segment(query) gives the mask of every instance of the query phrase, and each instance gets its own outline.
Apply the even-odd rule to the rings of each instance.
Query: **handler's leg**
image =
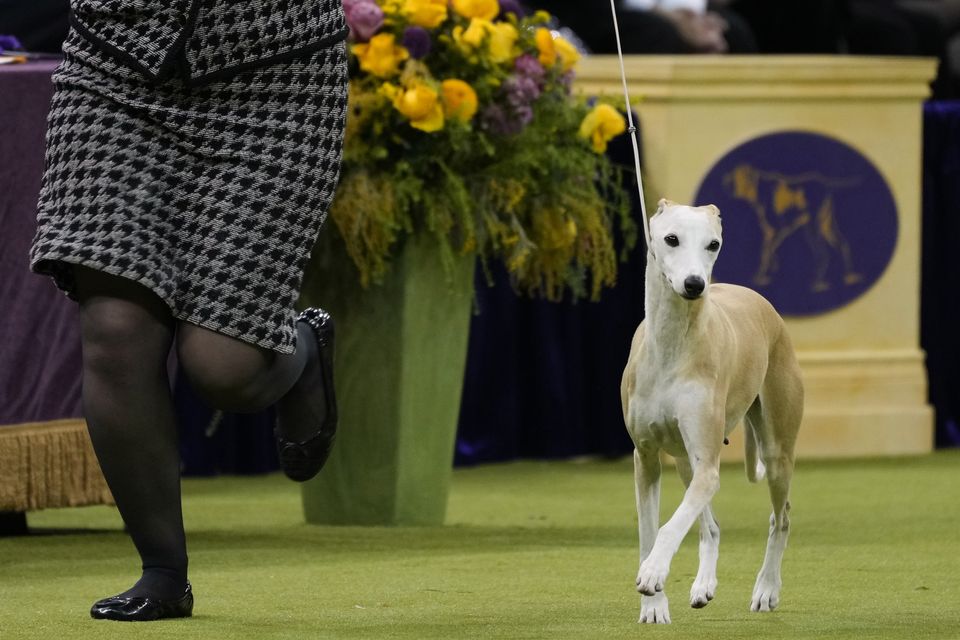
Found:
[[[75,271],[80,310],[83,357],[83,406],[89,432],[102,470],[131,537],[141,557],[144,572],[139,582],[121,596],[172,599],[183,596],[187,578],[187,557],[180,502],[180,461],[176,426],[166,366],[175,328],[168,306],[148,289],[125,279],[79,267]]]
[[[177,347],[181,365],[198,393],[213,407],[238,412],[250,412],[264,409],[278,402],[278,423],[287,439],[298,442],[308,439],[316,434],[318,426],[324,423],[327,405],[316,338],[311,328],[303,322],[297,322],[297,347],[295,353],[284,355],[187,323],[181,323],[178,328]]]

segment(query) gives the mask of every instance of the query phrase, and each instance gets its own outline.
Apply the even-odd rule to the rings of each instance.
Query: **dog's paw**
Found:
[[[750,609],[754,612],[769,612],[774,610],[779,603],[780,584],[778,581],[770,580],[759,577],[753,591]]]
[[[649,624],[670,624],[671,622],[669,611],[668,600],[665,593],[660,592],[652,596],[643,596],[641,599],[641,611],[638,623]]]
[[[693,584],[690,594],[690,606],[697,609],[705,607],[710,601],[714,599],[717,585],[716,578],[709,581],[702,581],[698,578]]]
[[[637,577],[637,591],[642,594],[648,596],[653,596],[664,589],[669,571],[669,564],[654,561],[651,554],[641,565]]]

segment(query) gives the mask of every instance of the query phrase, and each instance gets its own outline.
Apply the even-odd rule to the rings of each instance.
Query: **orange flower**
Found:
[[[557,55],[556,50],[553,44],[553,35],[549,29],[541,27],[535,32],[535,39],[539,52],[539,62],[546,68],[550,68],[556,63]]]
[[[580,54],[570,42],[561,37],[555,36],[548,28],[539,28],[535,34],[535,41],[539,51],[539,60],[544,67],[549,68],[555,65],[559,60],[565,72],[572,70],[580,59]]]
[[[477,112],[478,106],[478,97],[473,88],[467,83],[458,79],[449,79],[442,82],[441,88],[442,100],[446,117],[464,122],[469,122]]]

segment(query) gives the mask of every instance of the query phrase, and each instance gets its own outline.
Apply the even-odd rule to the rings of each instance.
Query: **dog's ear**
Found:
[[[718,207],[717,207],[713,204],[709,204],[702,207],[708,210],[710,212],[718,217],[720,217],[720,211]]]
[[[658,203],[657,213],[661,212],[666,208],[670,206],[674,206],[676,203],[668,199],[661,198]]]

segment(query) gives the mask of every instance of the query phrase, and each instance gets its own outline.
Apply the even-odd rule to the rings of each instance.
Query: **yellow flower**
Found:
[[[554,46],[562,65],[563,70],[567,72],[571,71],[576,65],[580,58],[580,54],[574,46],[568,41],[561,37],[554,38]]]
[[[602,153],[606,151],[608,142],[615,137],[623,133],[626,129],[625,119],[616,109],[607,104],[598,104],[584,119],[579,130],[579,136],[590,141],[595,152]]]
[[[572,70],[580,59],[580,54],[570,42],[561,37],[554,37],[552,32],[546,28],[539,28],[535,34],[535,41],[539,51],[539,60],[544,67],[549,68],[555,65],[559,60],[565,72]]]
[[[491,25],[489,45],[490,58],[493,62],[498,64],[514,60],[514,47],[519,37],[519,33],[513,25],[506,22],[502,22]]]
[[[455,27],[452,34],[455,42],[465,53],[470,53],[481,48],[486,40],[489,57],[491,61],[498,64],[512,61],[515,57],[515,47],[519,34],[514,26],[508,23],[495,23],[482,18],[473,18],[466,29],[460,26]]]
[[[386,16],[398,16],[403,12],[405,0],[381,0],[377,1]]]
[[[455,27],[452,34],[455,41],[460,48],[466,52],[480,48],[486,35],[492,30],[492,23],[488,20],[477,18],[473,18],[466,30],[461,26]]]
[[[445,21],[448,16],[448,0],[405,0],[404,8],[404,12],[412,24],[429,29],[435,28]]]
[[[417,83],[405,89],[386,82],[380,89],[382,94],[388,97],[399,112],[410,120],[410,125],[415,128],[427,132],[434,132],[444,128],[444,113],[437,92],[424,83]]]
[[[400,63],[409,58],[409,53],[406,48],[395,44],[395,35],[387,33],[382,33],[374,36],[368,43],[353,44],[352,52],[358,58],[361,70],[382,78],[388,78],[398,73]]]
[[[384,96],[393,102],[402,91],[400,87],[389,82],[384,82],[379,88],[378,93]]]
[[[500,9],[498,0],[453,0],[453,6],[455,11],[462,16],[469,18],[479,18],[487,20],[492,20],[500,13]]]
[[[466,122],[470,121],[476,113],[478,108],[478,100],[476,92],[468,83],[458,79],[450,79],[443,81],[441,86],[442,100],[446,117]]]

